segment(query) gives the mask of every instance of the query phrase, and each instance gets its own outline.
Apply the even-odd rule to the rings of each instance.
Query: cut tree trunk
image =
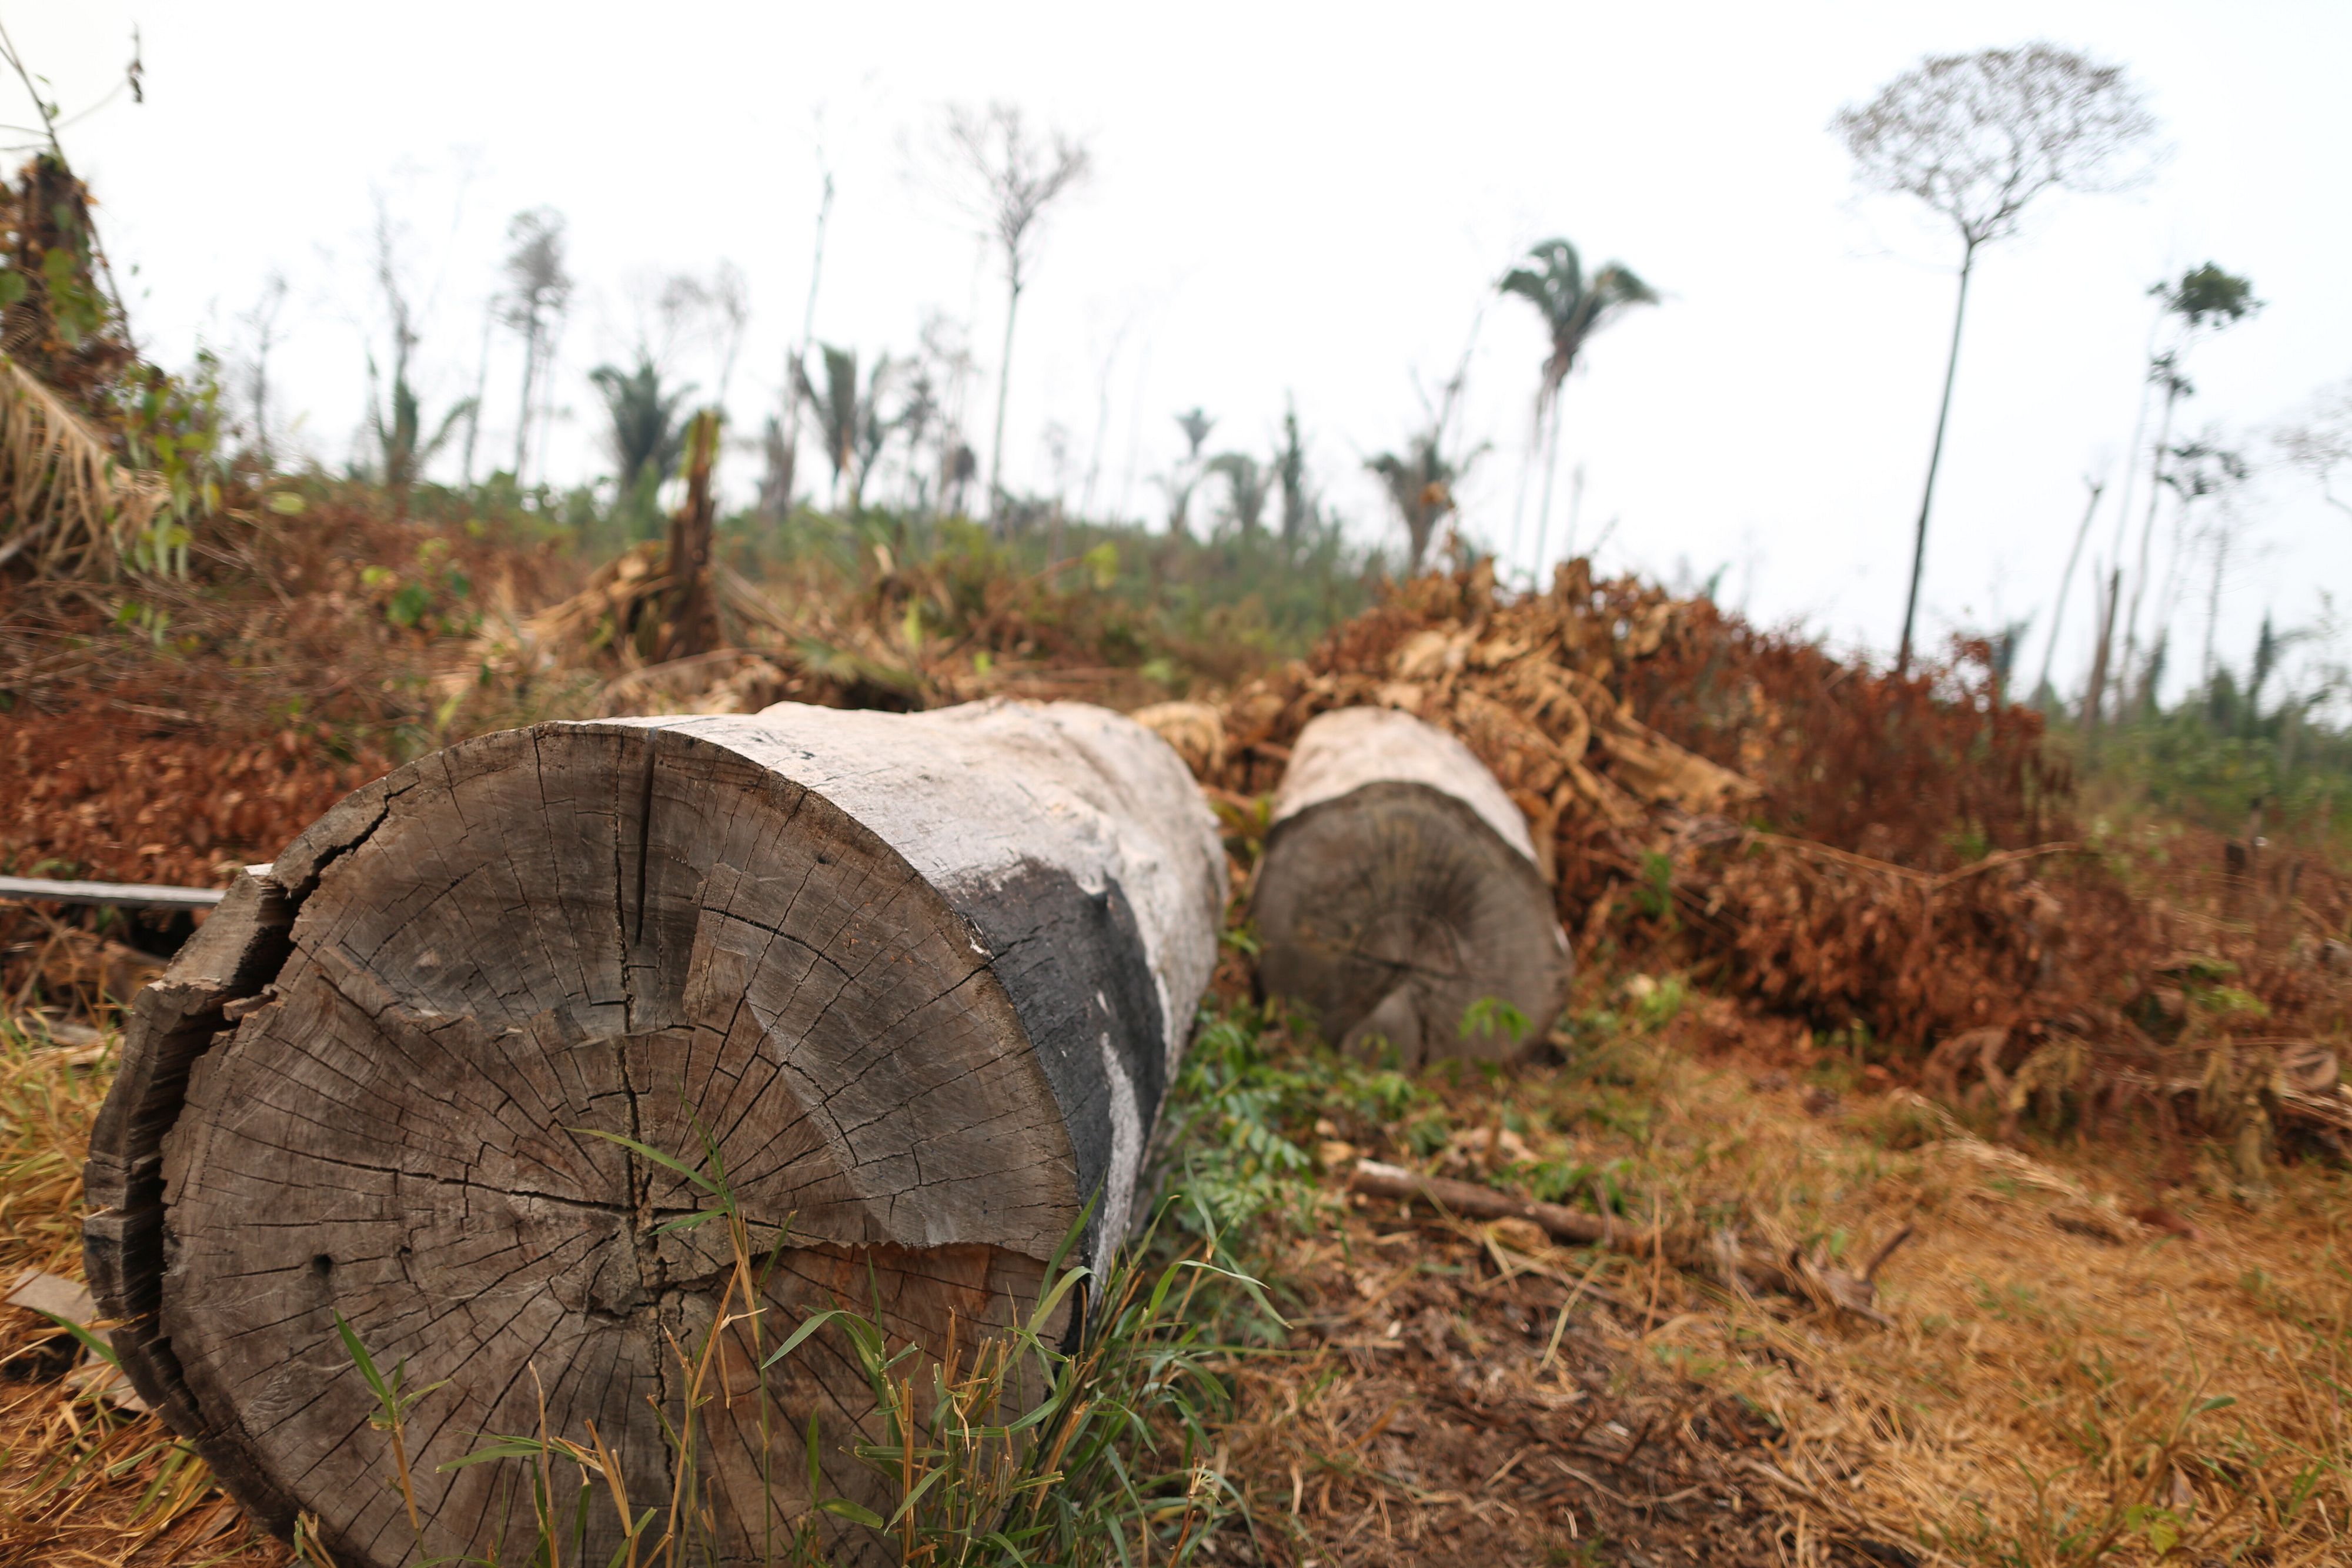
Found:
[[[1403,712],[1362,706],[1323,714],[1301,731],[1278,795],[1252,904],[1264,991],[1304,1004],[1327,1037],[1351,1053],[1374,1057],[1391,1047],[1404,1066],[1444,1058],[1506,1060],[1527,1042],[1499,1017],[1473,1010],[1488,998],[1507,1004],[1529,1020],[1526,1037],[1540,1037],[1562,1005],[1572,964],[1523,816],[1485,766],[1454,737]]]
[[[410,765],[339,803],[271,865],[248,872],[136,1010],[87,1169],[89,1272],[130,1375],[250,1511],[283,1532],[306,1512],[341,1568],[458,1555],[530,1561],[530,1485],[512,1462],[442,1469],[500,1433],[609,1444],[633,1506],[667,1515],[678,1474],[662,1423],[679,1423],[688,1376],[677,1349],[701,1343],[730,1298],[727,1226],[672,1226],[709,1203],[696,1186],[615,1137],[726,1176],[759,1257],[779,1248],[759,1314],[727,1327],[706,1378],[696,1474],[721,1563],[761,1562],[808,1511],[803,1432],[815,1416],[826,1490],[888,1514],[896,1492],[847,1450],[880,1436],[871,1391],[838,1326],[823,1330],[760,1382],[759,1355],[814,1311],[847,1305],[931,1354],[1032,1312],[1057,1247],[1099,1268],[1123,1235],[1143,1147],[1214,960],[1225,865],[1208,814],[1177,756],[1144,728],[1097,707],[990,703],[911,716],[780,705],[757,716],[553,724],[478,738]],[[412,1391],[447,1379],[408,1414],[404,1439],[423,1531],[413,1532],[374,1401],[340,1342],[337,1317]],[[606,1483],[598,1480],[584,1558],[602,1564],[622,1540]],[[881,1542],[828,1519],[845,1561],[881,1561]],[[903,1363],[926,1409],[929,1373]]]
[[[688,487],[686,498],[670,523],[664,569],[671,582],[669,596],[670,622],[659,657],[665,662],[703,654],[719,646],[722,637],[711,583],[715,501],[711,481],[721,423],[717,411],[706,411],[693,417],[688,431]]]

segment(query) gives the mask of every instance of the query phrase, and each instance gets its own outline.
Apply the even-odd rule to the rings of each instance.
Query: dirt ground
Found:
[[[2352,1180],[2329,1162],[2291,1162],[2249,1190],[2223,1151],[2153,1133],[1997,1144],[1908,1090],[1862,1083],[1834,1060],[1806,1064],[1725,1005],[1695,996],[1664,1021],[1624,1016],[1616,1040],[1580,1061],[1449,1089],[1402,1127],[1341,1124],[1334,1157],[1361,1149],[1525,1193],[1565,1166],[1667,1234],[1696,1224],[1731,1228],[1789,1253],[1853,1265],[1895,1243],[1876,1276],[1883,1324],[1637,1258],[1553,1247],[1524,1221],[1480,1223],[1346,1193],[1334,1166],[1312,1218],[1286,1225],[1264,1270],[1295,1302],[1287,1355],[1239,1364],[1245,1409],[1232,1436],[1234,1465],[1259,1506],[1256,1548],[1267,1562],[1342,1564],[1433,1562],[2085,1564],[2116,1562],[2342,1562],[2352,1500],[2342,1395],[2352,1339],[2352,1276],[2344,1249]]]

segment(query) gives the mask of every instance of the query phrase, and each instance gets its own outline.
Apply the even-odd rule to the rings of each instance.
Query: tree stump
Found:
[[[282,1532],[307,1512],[342,1568],[461,1553],[529,1561],[530,1489],[511,1462],[440,1470],[492,1435],[540,1431],[607,1443],[636,1507],[667,1511],[676,1473],[661,1416],[677,1419],[684,1375],[675,1346],[699,1343],[719,1311],[730,1261],[723,1226],[662,1228],[706,1202],[691,1182],[599,1134],[620,1135],[706,1170],[714,1148],[759,1249],[783,1245],[759,1320],[725,1330],[699,1469],[725,1563],[756,1563],[808,1507],[803,1429],[817,1415],[828,1490],[887,1511],[895,1496],[845,1450],[878,1435],[870,1389],[835,1329],[814,1335],[757,1391],[756,1354],[816,1310],[850,1305],[932,1354],[1034,1311],[1049,1260],[1094,1203],[1076,1258],[1107,1263],[1124,1230],[1145,1142],[1214,961],[1225,865],[1210,818],[1180,759],[1145,729],[1097,707],[991,703],[915,716],[779,706],[754,716],[552,724],[478,738],[407,766],[347,799],[233,892],[137,1009],[87,1169],[89,1273],[133,1384],[192,1440],[240,1502]],[[448,1378],[410,1415],[404,1439],[424,1526],[419,1552],[370,1394],[338,1338],[337,1315],[412,1389]],[[603,1563],[622,1537],[600,1480],[585,1562]],[[864,1536],[842,1544],[858,1561],[887,1550]]]
[[[1443,1058],[1505,1060],[1526,1043],[1491,1015],[1465,1031],[1474,1006],[1491,997],[1517,1009],[1539,1035],[1562,1006],[1572,963],[1523,817],[1486,767],[1454,737],[1403,712],[1362,706],[1322,714],[1301,731],[1279,791],[1253,899],[1262,990],[1305,1005],[1328,1038],[1353,1054],[1373,1054],[1383,1040],[1407,1067]]]

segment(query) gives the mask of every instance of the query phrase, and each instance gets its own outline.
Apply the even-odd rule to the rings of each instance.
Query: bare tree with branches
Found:
[[[1448,434],[1461,403],[1476,329],[1474,323],[1471,345],[1465,345],[1462,361],[1435,400],[1415,381],[1425,415],[1424,426],[1409,436],[1403,454],[1384,451],[1366,460],[1366,467],[1377,476],[1407,532],[1407,577],[1421,572],[1441,521],[1457,509],[1454,489],[1485,450],[1483,445],[1450,456],[1446,451]]]
[[[2352,468],[2352,379],[2317,393],[2298,420],[2278,426],[2271,438],[2288,465],[2307,476],[2317,484],[2326,503],[2352,517],[2352,502],[2336,493],[2335,481],[2339,472]]]
[[[251,351],[244,368],[247,397],[254,423],[252,450],[256,460],[265,472],[273,471],[275,455],[270,420],[268,364],[272,351],[280,339],[278,320],[289,289],[284,273],[273,269],[265,278],[254,306],[241,316],[240,322],[251,335]]]
[[[504,264],[508,283],[503,308],[504,323],[524,338],[525,360],[513,471],[518,484],[523,480],[532,418],[534,391],[548,357],[555,328],[568,306],[573,282],[566,268],[566,222],[562,214],[546,206],[520,212],[510,222],[508,233],[510,248]]]
[[[1000,249],[1007,285],[1007,309],[988,481],[992,518],[1001,514],[1005,495],[1002,465],[1013,334],[1019,303],[1034,270],[1041,220],[1055,203],[1083,183],[1090,171],[1090,155],[1083,143],[1062,132],[1033,133],[1017,105],[993,101],[982,110],[953,105],[945,112],[944,133],[950,156],[963,176],[960,202]]]
[[[1929,58],[1893,79],[1870,102],[1841,110],[1831,127],[1854,157],[1858,177],[1872,188],[1915,196],[1952,225],[1962,243],[1958,298],[1937,426],[1917,522],[1896,671],[1906,670],[1912,651],[1928,520],[1947,428],[1969,284],[1980,248],[2015,235],[2029,205],[2052,189],[2099,193],[2126,186],[2143,172],[2130,156],[2151,134],[2155,122],[2122,70],[2047,43]]]
[[[390,339],[389,374],[381,402],[376,390],[380,373],[373,348],[366,358],[369,386],[368,424],[377,447],[376,473],[394,500],[397,514],[405,518],[412,487],[451,437],[457,422],[467,416],[471,403],[462,400],[446,411],[430,434],[426,434],[426,417],[410,374],[421,337],[420,314],[401,254],[402,226],[393,218],[386,198],[378,191],[373,235],[375,280],[383,296]]]
[[[2193,545],[2201,545],[2210,556],[2211,570],[2207,584],[2207,613],[2201,664],[2201,680],[2210,685],[2215,668],[2214,644],[2220,604],[2232,559],[2244,531],[2244,520],[2235,499],[2252,472],[2240,452],[2220,445],[2217,434],[2209,431],[2204,436],[2168,449],[2160,483],[2178,493],[2183,534]],[[2200,507],[2206,508],[2201,527],[2191,522]],[[2153,692],[2143,692],[2141,701],[2153,701]],[[2153,672],[2146,679],[2153,685]]]
[[[1174,416],[1188,443],[1186,455],[1173,463],[1170,474],[1154,478],[1169,497],[1168,531],[1171,537],[1189,536],[1190,506],[1203,474],[1202,449],[1216,421],[1197,406]]]

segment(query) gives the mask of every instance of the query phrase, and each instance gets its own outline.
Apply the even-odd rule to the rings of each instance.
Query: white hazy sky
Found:
[[[0,18],[70,110],[106,91],[142,29],[147,102],[119,101],[67,132],[152,351],[183,361],[201,341],[233,355],[266,274],[292,285],[274,375],[308,452],[340,464],[361,424],[373,191],[402,217],[427,303],[420,382],[433,408],[469,392],[506,219],[541,203],[569,215],[581,293],[562,345],[553,477],[600,471],[589,365],[627,354],[646,277],[732,261],[748,276],[754,318],[729,401],[744,432],[776,398],[807,288],[821,140],[838,183],[815,324],[820,340],[905,352],[927,308],[970,319],[985,361],[1002,331],[1002,287],[961,221],[916,173],[942,103],[1005,99],[1091,142],[1097,178],[1052,221],[1016,345],[1007,451],[1015,486],[1050,489],[1046,425],[1068,431],[1075,497],[1099,441],[1101,505],[1150,514],[1183,407],[1217,416],[1212,447],[1270,448],[1286,394],[1296,397],[1323,486],[1362,532],[1393,528],[1360,461],[1402,440],[1473,335],[1465,433],[1492,445],[1461,491],[1466,528],[1507,549],[1541,342],[1532,313],[1491,287],[1527,244],[1557,234],[1633,267],[1667,297],[1596,339],[1570,389],[1552,554],[1559,553],[1572,467],[1586,471],[1580,532],[1609,566],[1725,574],[1726,602],[1883,652],[1894,643],[1952,301],[1954,246],[1902,199],[1858,195],[1828,118],[1922,56],[2046,38],[2126,65],[2162,121],[2167,160],[2137,193],[2047,200],[1979,273],[1931,540],[1922,615],[1928,634],[2034,615],[2026,673],[2035,667],[2090,473],[2111,479],[2091,549],[2108,558],[2152,314],[2147,285],[2209,258],[2252,277],[2267,309],[2196,351],[2183,433],[2213,424],[2263,456],[2263,430],[2352,371],[2347,172],[2352,166],[2352,6],[2332,4],[2069,4],[1325,6],[565,5],[0,1]],[[2220,617],[2223,655],[2241,662],[2263,612],[2303,624],[2352,579],[2352,527],[2287,471],[2257,484]],[[490,359],[487,451],[510,454],[520,355],[503,339]],[[2057,653],[2061,684],[2080,681],[2092,621],[2087,559]],[[2205,624],[2201,589],[2179,609],[2174,669],[2192,668]],[[677,369],[711,387],[716,361],[688,353]],[[730,459],[739,494],[757,470],[750,454]],[[984,454],[990,398],[966,422]]]

